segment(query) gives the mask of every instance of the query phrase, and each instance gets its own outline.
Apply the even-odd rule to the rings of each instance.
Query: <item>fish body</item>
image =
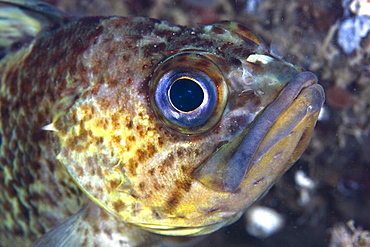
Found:
[[[39,29],[35,38],[22,40],[23,44],[12,45],[0,62],[1,89],[0,93],[1,111],[0,133],[1,137],[0,214],[4,221],[0,223],[0,239],[2,243],[29,244],[37,240],[33,246],[83,246],[99,245],[146,246],[164,245],[172,238],[164,236],[198,236],[210,233],[237,220],[247,208],[275,183],[280,176],[298,159],[306,147],[324,100],[324,92],[313,74],[273,56],[261,39],[241,24],[230,22],[221,22],[197,28],[171,25],[166,22],[148,18],[102,17],[69,18],[57,12],[47,16],[53,25]],[[42,14],[46,9],[40,10],[31,4],[24,7]]]

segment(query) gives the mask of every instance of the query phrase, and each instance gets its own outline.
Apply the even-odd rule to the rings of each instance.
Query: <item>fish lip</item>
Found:
[[[266,108],[259,117],[258,117],[239,147],[238,150],[247,150],[247,156],[244,151],[238,152],[237,150],[229,161],[223,177],[224,188],[225,192],[232,192],[236,191],[244,179],[245,176],[250,165],[253,161],[255,157],[254,156],[267,133],[280,116],[297,98],[304,90],[317,84],[322,90],[322,87],[318,85],[318,79],[316,75],[308,71],[301,72],[294,76],[282,90],[274,101],[268,106]],[[324,101],[324,91],[319,89],[320,94],[322,94],[316,98],[322,98],[322,101],[313,101],[314,105],[310,105],[308,111],[314,112],[320,110]],[[253,148],[243,148],[251,146]]]
[[[244,179],[255,154],[266,135],[269,130],[279,117],[294,101],[303,90],[312,86],[318,83],[318,78],[311,72],[305,71],[297,74],[289,81],[281,91],[276,99],[269,105],[265,109],[260,115],[252,124],[250,128],[246,129],[243,137],[239,145],[235,145],[233,152],[227,160],[226,164],[221,164],[218,160],[224,157],[222,148],[215,153],[204,163],[195,170],[193,175],[197,180],[210,189],[221,192],[236,192]],[[319,90],[321,95],[317,96],[323,98],[317,105],[313,106],[311,110],[316,110],[321,108],[324,98],[323,90]]]

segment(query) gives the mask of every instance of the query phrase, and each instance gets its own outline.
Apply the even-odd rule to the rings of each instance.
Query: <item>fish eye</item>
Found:
[[[193,54],[183,53],[169,58],[162,63],[156,70],[152,78],[150,86],[150,94],[151,102],[155,111],[162,121],[170,128],[186,134],[199,134],[212,128],[219,120],[224,109],[227,96],[227,88],[221,72],[215,64],[209,59],[198,54]]]
[[[161,114],[169,121],[174,124],[187,128],[195,127],[201,125],[207,121],[214,112],[217,99],[217,92],[215,86],[210,78],[202,72],[188,69],[183,69],[181,70],[173,70],[168,72],[161,77],[158,83],[154,97],[155,102]]]

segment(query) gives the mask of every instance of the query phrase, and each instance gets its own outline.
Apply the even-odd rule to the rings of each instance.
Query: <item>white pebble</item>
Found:
[[[315,186],[315,182],[306,175],[304,171],[300,170],[295,173],[295,180],[296,184],[302,188],[313,189]]]
[[[246,229],[249,234],[255,237],[260,238],[265,238],[270,236],[275,233],[279,230],[284,226],[284,220],[282,216],[274,210],[270,208],[261,206],[254,206],[246,211],[245,217],[247,222]]]

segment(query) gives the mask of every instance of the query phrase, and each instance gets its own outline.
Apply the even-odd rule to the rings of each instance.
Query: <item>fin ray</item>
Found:
[[[43,31],[55,29],[63,25],[72,20],[72,17],[54,7],[54,6],[38,1],[10,0],[4,1],[0,0],[0,59],[10,52],[16,51],[33,40],[37,35]]]

